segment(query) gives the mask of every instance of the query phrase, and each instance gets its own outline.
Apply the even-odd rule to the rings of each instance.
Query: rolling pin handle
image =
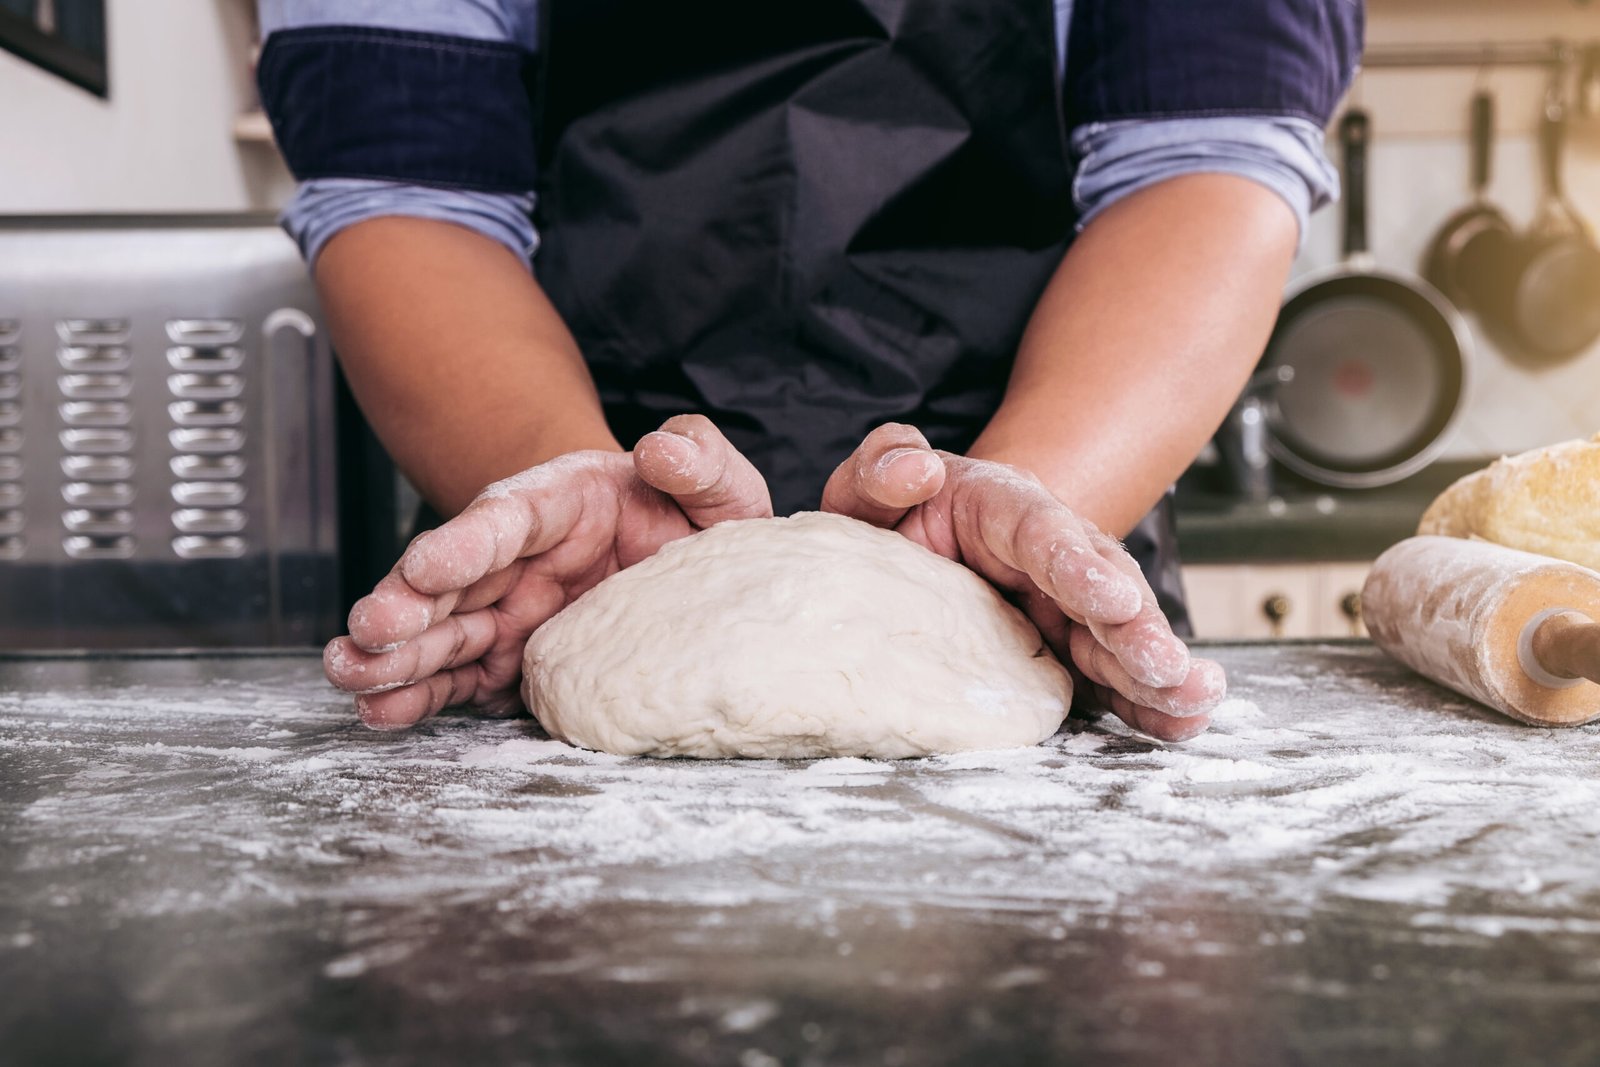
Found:
[[[1559,608],[1546,610],[1533,617],[1523,628],[1518,644],[1518,658],[1523,669],[1530,679],[1547,688],[1566,689],[1587,681],[1600,682],[1600,625],[1581,613]]]

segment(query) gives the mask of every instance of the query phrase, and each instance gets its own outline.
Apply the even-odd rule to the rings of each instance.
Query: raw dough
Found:
[[[836,514],[804,513],[790,517],[724,523],[664,547],[657,554],[602,581],[534,633],[526,648],[523,696],[548,733],[576,745],[621,755],[795,758],[850,756],[890,758],[1034,745],[1053,734],[1068,712],[1071,680],[1029,621],[975,573],[896,534]]]
[[[1562,559],[1600,570],[1600,438],[1571,441],[1505,458],[1454,483],[1434,501],[1422,518],[1417,533],[1459,537],[1475,537],[1522,550]]]

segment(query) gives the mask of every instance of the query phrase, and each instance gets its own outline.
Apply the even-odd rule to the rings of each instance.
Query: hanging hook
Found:
[[[1573,55],[1569,43],[1558,38],[1551,41],[1551,50],[1548,62],[1548,77],[1544,97],[1544,112],[1551,121],[1561,121],[1564,117],[1566,105],[1566,80],[1572,65]]]
[[[1475,73],[1473,86],[1474,92],[1483,92],[1487,90],[1489,79],[1496,61],[1496,52],[1495,45],[1491,42],[1485,42],[1482,46],[1479,62]]]
[[[1366,74],[1366,69],[1364,65],[1358,65],[1355,69],[1347,96],[1347,109],[1361,109],[1364,105],[1364,95],[1363,91]]]

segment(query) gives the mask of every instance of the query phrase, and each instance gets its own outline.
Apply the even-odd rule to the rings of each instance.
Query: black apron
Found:
[[[939,448],[963,453],[998,406],[1023,328],[1073,234],[1070,180],[1055,74],[1051,0],[815,0],[758,4],[743,0],[559,0],[545,4],[541,87],[538,279],[576,338],[591,368],[612,430],[627,445],[678,412],[708,415],[766,476],[779,514],[816,506],[826,478],[872,428],[890,420],[914,424]],[[1169,496],[1127,540],[1171,619],[1186,631]]]

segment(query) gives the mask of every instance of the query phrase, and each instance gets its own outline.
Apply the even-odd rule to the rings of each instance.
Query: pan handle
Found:
[[[1367,234],[1367,164],[1371,125],[1369,115],[1363,110],[1353,108],[1347,111],[1340,123],[1339,134],[1344,166],[1344,189],[1345,215],[1344,254],[1346,259],[1367,253],[1369,249]]]
[[[1546,196],[1550,201],[1558,202],[1565,198],[1562,176],[1562,158],[1565,133],[1565,102],[1558,84],[1552,83],[1545,95],[1539,130],[1539,152]]]
[[[1494,98],[1485,89],[1474,94],[1471,104],[1471,166],[1472,188],[1479,199],[1483,197],[1491,181],[1491,147],[1494,134],[1495,118]]]

